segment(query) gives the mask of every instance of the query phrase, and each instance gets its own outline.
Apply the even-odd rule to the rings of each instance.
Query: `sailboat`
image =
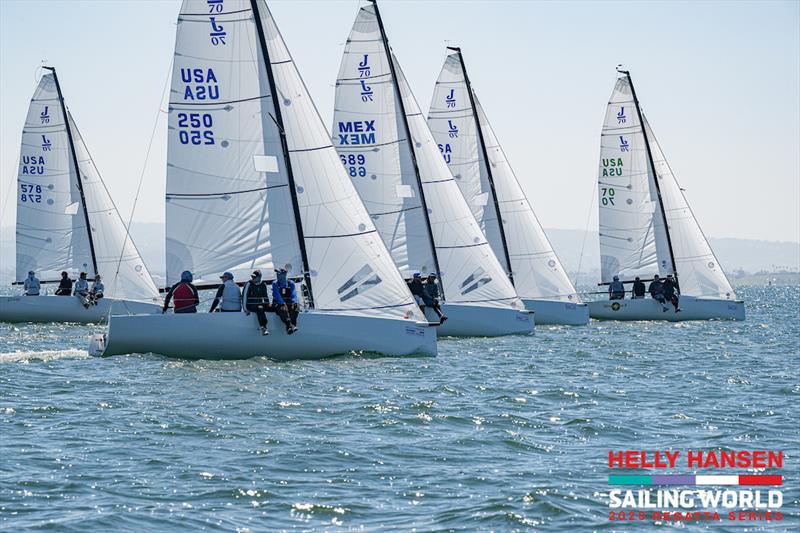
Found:
[[[548,324],[585,325],[589,319],[588,306],[582,302],[546,236],[512,169],[471,84],[460,47],[448,47],[449,52],[435,86],[429,113],[428,122],[435,141],[482,230],[526,308],[534,311],[537,325]]]
[[[373,1],[360,9],[346,44],[336,86],[335,110],[332,137],[343,164],[404,278],[409,280],[414,273],[436,274],[443,303],[442,310],[448,318],[439,328],[439,335],[468,336],[491,336],[532,332],[534,318],[524,307],[467,205],[442,157],[400,66],[389,46],[377,3]],[[426,308],[430,320],[435,318],[431,310]]]
[[[257,268],[269,279],[275,269],[284,268],[298,284],[302,302],[298,332],[289,336],[276,316],[269,314],[271,335],[261,335],[255,317],[239,313],[168,314],[157,316],[112,316],[107,336],[94,337],[91,352],[98,355],[149,352],[185,358],[237,359],[263,355],[275,359],[314,359],[353,352],[375,352],[388,355],[436,354],[436,331],[421,314],[343,168],[315,106],[264,0],[184,0],[178,19],[169,110],[167,181],[167,275],[169,283],[177,281],[182,270],[190,270],[199,289],[216,287],[221,272],[229,271],[242,282]]]
[[[601,255],[601,286],[607,286],[616,275],[624,284],[631,284],[637,276],[644,282],[650,282],[656,273],[662,278],[670,274],[676,279],[680,294],[679,313],[671,305],[663,306],[651,298],[595,301],[588,303],[592,318],[623,320],[667,320],[672,321],[722,319],[745,320],[745,303],[738,299],[689,206],[642,110],[629,72],[617,69],[620,74],[607,107],[601,139],[601,150],[598,179],[599,197],[599,235]]]
[[[44,288],[39,296],[0,296],[0,322],[63,322],[96,323],[105,321],[109,313],[158,313],[158,291],[111,198],[65,103],[55,68],[43,67],[46,71],[40,80],[31,100],[22,136],[17,193],[16,246],[16,285],[22,285],[29,271],[34,271]],[[105,287],[104,298],[86,309],[78,297],[46,295],[46,286],[60,283],[61,272],[66,272],[73,281],[83,271],[92,279],[96,273],[102,276]]]

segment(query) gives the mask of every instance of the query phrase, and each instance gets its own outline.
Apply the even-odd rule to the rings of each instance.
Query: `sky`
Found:
[[[597,229],[596,181],[602,120],[620,62],[631,71],[642,106],[706,235],[800,242],[800,2],[585,2],[382,0],[380,4],[388,37],[423,110],[427,110],[448,44],[461,46],[473,85],[544,228]],[[132,222],[163,222],[166,154],[165,86],[173,50],[178,0],[107,0],[0,0],[0,226],[15,225],[15,186],[22,126],[43,60],[57,68],[65,100],[125,221],[130,216],[140,178],[144,181]],[[334,86],[344,44],[360,4],[358,0],[268,1],[271,10],[329,129],[332,118]]]

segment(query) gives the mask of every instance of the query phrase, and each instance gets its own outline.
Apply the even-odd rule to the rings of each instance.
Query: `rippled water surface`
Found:
[[[438,358],[343,357],[324,361],[279,363],[264,359],[190,362],[143,354],[94,360],[86,355],[87,337],[102,326],[0,324],[0,528],[15,531],[34,527],[62,531],[160,531],[310,529],[431,529],[576,531],[616,529],[608,520],[607,452],[611,449],[715,448],[785,450],[784,520],[769,527],[702,523],[689,529],[798,531],[800,432],[798,428],[800,287],[741,287],[740,293],[748,302],[747,322],[645,323],[598,323],[582,328],[538,327],[535,337],[441,340]]]

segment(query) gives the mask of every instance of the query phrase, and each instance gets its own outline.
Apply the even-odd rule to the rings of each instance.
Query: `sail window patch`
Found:
[[[396,193],[399,198],[414,198],[414,192],[411,186],[406,184],[400,184],[396,186]]]
[[[79,204],[78,202],[74,202],[70,204],[68,204],[65,208],[64,213],[67,215],[74,215],[78,212]]]
[[[268,172],[275,173],[279,172],[278,160],[275,156],[259,155],[253,155],[254,168],[256,172]]]

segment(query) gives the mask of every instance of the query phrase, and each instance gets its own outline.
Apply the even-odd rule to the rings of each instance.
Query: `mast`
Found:
[[[420,173],[415,150],[412,140],[404,103],[398,85],[396,72],[392,55],[377,3],[377,0],[368,0],[374,7],[383,45],[386,52],[394,88],[407,136],[407,140],[409,147],[414,170],[420,196],[421,204],[424,214],[426,226],[437,276],[437,282],[439,286],[443,302],[446,298],[439,263],[438,256],[434,240],[426,201],[420,176]]]
[[[86,202],[81,178],[81,174],[75,149],[67,111],[58,79],[55,67],[42,67],[52,72],[62,112],[64,118],[69,147],[72,160],[75,167],[77,178],[77,186],[80,194],[81,204],[84,215],[85,222],[94,273],[96,276],[98,273],[96,255]]]
[[[493,197],[493,202],[496,213],[500,233],[504,256],[508,269],[508,276],[513,286],[514,280],[509,251],[495,184],[481,125],[476,106],[471,84],[464,62],[460,47],[447,47],[447,49],[455,51],[458,55],[464,77],[467,90],[475,122],[480,144],[486,167],[488,180]]]
[[[258,0],[251,0],[251,7],[254,14],[255,24],[262,53],[266,66],[272,101],[275,112],[275,121],[278,127],[291,195],[292,205],[302,261],[304,283],[308,291],[309,308],[314,308],[314,301],[309,269],[309,264],[299,206],[296,195],[296,189],[291,161],[279,102],[277,96],[277,91],[271,66],[271,62],[258,6]]]
[[[670,255],[671,264],[676,283],[678,286],[678,275],[675,262],[672,243],[662,197],[658,176],[655,169],[654,162],[640,106],[629,71],[621,70],[617,70],[626,76],[629,82],[630,87],[645,143],[646,151],[649,164],[653,177],[656,189],[660,211],[663,219],[665,232]]]

